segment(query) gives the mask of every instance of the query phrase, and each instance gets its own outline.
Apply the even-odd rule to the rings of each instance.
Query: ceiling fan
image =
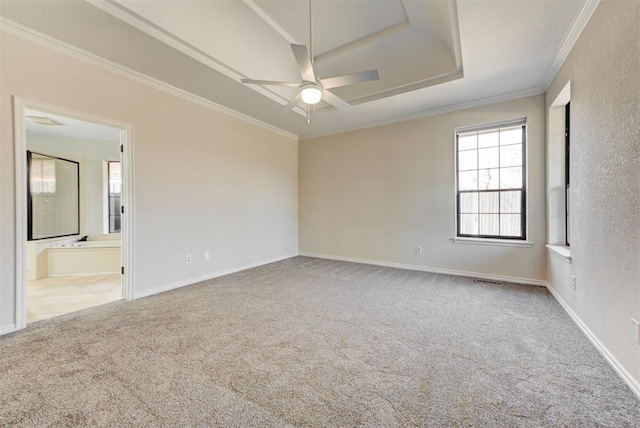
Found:
[[[248,79],[242,78],[241,83],[264,85],[294,87],[299,89],[298,93],[281,109],[284,111],[292,109],[302,102],[306,104],[307,116],[307,124],[310,124],[310,106],[317,104],[323,100],[341,111],[347,111],[352,108],[347,102],[329,91],[329,89],[370,81],[379,80],[379,74],[377,69],[321,79],[316,75],[313,65],[313,31],[312,8],[311,0],[309,0],[309,51],[305,45],[291,44],[291,48],[299,68],[301,78],[301,82],[288,82]]]

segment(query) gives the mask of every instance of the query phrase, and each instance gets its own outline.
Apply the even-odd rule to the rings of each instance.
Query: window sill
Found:
[[[545,246],[549,249],[550,253],[560,258],[567,263],[571,263],[572,259],[569,247],[556,245],[547,245]]]
[[[474,238],[461,237],[451,238],[454,243],[470,244],[481,245],[504,246],[517,247],[524,247],[528,248],[532,247],[533,243],[528,241],[511,240],[505,239],[504,240],[500,239]]]

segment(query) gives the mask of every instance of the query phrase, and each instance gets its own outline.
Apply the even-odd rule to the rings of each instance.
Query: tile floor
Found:
[[[122,299],[122,291],[120,274],[108,274],[50,277],[34,281],[27,281],[27,323],[33,322],[107,303],[117,300]]]

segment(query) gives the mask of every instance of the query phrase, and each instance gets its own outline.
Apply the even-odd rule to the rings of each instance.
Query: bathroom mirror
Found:
[[[36,240],[74,235],[79,235],[79,162],[27,151],[28,182],[27,186],[28,240]]]

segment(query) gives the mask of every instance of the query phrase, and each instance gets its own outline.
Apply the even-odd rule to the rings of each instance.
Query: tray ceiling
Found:
[[[455,4],[446,0],[416,1],[387,0],[369,1],[337,1],[317,0],[312,3],[313,52],[315,67],[321,79],[371,69],[379,69],[381,80],[332,90],[335,94],[353,104],[374,100],[461,77],[460,51]],[[262,0],[189,2],[143,2],[135,0],[114,0],[108,1],[93,1],[97,6],[152,36],[207,64],[236,81],[242,78],[299,82],[301,77],[290,47],[291,43],[310,45],[309,1],[303,0],[284,1]],[[252,89],[284,105],[297,93],[291,88],[251,85]]]
[[[356,1],[314,0],[313,5],[313,40],[315,67],[321,78],[378,68],[381,80],[335,89],[335,94],[355,105],[351,111],[343,112],[322,104],[309,127],[301,115],[305,111],[281,112],[281,107],[295,95],[295,89],[240,84],[240,78],[288,81],[301,80],[289,43],[309,44],[309,13],[307,0],[151,1],[127,0],[77,0],[34,2],[5,0],[0,3],[0,13],[4,18],[57,39],[195,96],[218,104],[304,138],[358,128],[519,96],[542,93],[567,43],[580,31],[595,0],[540,1],[468,0],[368,0]]]

